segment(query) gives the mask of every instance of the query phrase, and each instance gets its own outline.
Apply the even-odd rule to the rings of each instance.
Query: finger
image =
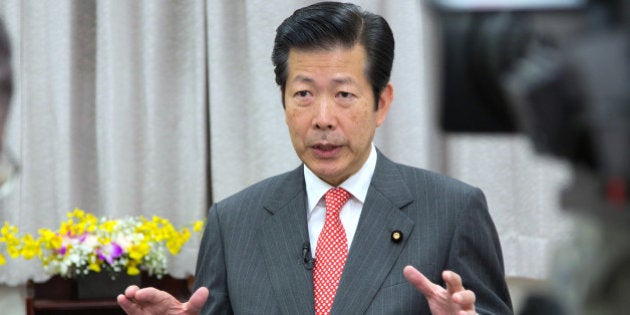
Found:
[[[119,305],[123,310],[126,314],[138,314],[141,310],[141,308],[135,303],[124,295],[120,293],[117,297],[117,301]]]
[[[425,295],[425,297],[432,296],[434,293],[436,285],[433,283],[420,272],[412,266],[406,266],[403,270],[403,274],[408,281],[419,291]]]
[[[161,302],[170,298],[176,299],[166,292],[157,289],[152,287],[146,287],[148,288],[143,288],[136,291],[135,296],[135,301],[140,304],[157,304]]]
[[[442,277],[446,284],[447,290],[451,295],[457,292],[465,290],[464,289],[461,278],[457,273],[450,271],[445,271],[442,273]]]
[[[476,297],[474,292],[470,290],[464,290],[453,294],[453,301],[458,304],[464,309],[470,310],[472,306],[473,307],[476,300]]]
[[[187,305],[186,310],[194,314],[199,313],[203,307],[209,296],[209,291],[208,289],[204,287],[200,287],[193,293],[188,302]]]
[[[128,299],[133,300],[135,299],[135,295],[138,290],[139,290],[139,287],[135,285],[131,285],[125,289],[124,294]]]

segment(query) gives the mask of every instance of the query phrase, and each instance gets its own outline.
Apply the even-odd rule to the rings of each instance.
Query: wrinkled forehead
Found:
[[[357,44],[348,46],[340,44],[335,46],[325,47],[297,48],[291,48],[288,53],[287,64],[289,68],[297,61],[302,62],[319,60],[321,65],[322,66],[331,65],[339,60],[331,58],[334,56],[346,56],[346,62],[361,63],[363,70],[367,71],[369,66],[369,62],[367,54],[367,51],[363,45]],[[299,58],[294,58],[299,55]]]

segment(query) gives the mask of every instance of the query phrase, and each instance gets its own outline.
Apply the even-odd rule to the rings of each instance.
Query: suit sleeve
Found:
[[[195,290],[201,286],[208,287],[210,294],[208,300],[202,309],[201,314],[233,314],[228,292],[225,259],[223,247],[223,242],[217,204],[214,204],[209,211],[206,225],[201,243],[196,267]]]
[[[511,301],[505,278],[502,251],[497,231],[488,210],[484,194],[480,189],[476,188],[468,194],[463,207],[458,213],[457,221],[449,255],[447,267],[456,272],[462,277],[464,287],[473,291],[476,296],[476,310],[478,314],[513,314]]]

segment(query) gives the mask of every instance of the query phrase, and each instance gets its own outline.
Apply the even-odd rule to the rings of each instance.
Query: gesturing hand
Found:
[[[141,289],[134,285],[132,285],[125,290],[124,295],[120,294],[117,298],[117,302],[126,313],[130,315],[143,315],[158,314],[163,315],[187,314],[189,315],[198,314],[208,298],[209,292],[207,288],[203,287],[197,289],[186,303],[181,302],[167,292],[150,287]]]
[[[425,296],[428,302],[432,315],[472,315],[476,314],[475,309],[475,296],[474,292],[464,289],[461,278],[457,273],[450,271],[443,271],[442,277],[446,284],[446,289],[438,285],[433,283],[415,268],[411,266],[406,266],[403,271],[405,278],[419,291]]]

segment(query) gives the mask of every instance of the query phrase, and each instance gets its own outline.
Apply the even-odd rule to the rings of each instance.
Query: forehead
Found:
[[[365,49],[360,45],[355,45],[351,47],[336,46],[329,49],[313,49],[307,50],[294,48],[289,51],[288,66],[288,81],[294,80],[297,77],[301,77],[315,75],[342,75],[355,77],[355,79],[365,79],[366,57]]]

